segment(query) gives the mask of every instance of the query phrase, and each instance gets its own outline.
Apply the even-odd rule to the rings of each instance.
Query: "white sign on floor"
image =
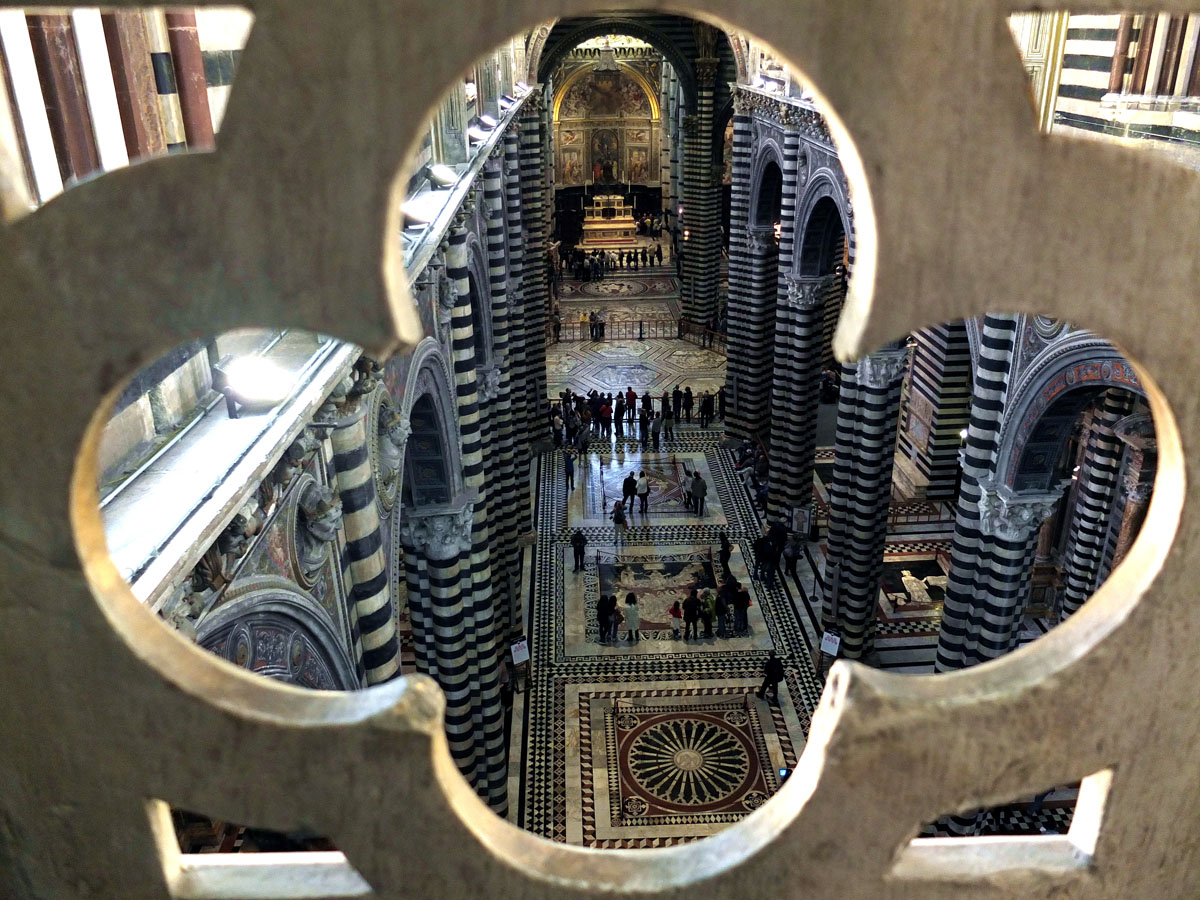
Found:
[[[827,630],[823,635],[821,641],[821,649],[822,653],[836,657],[840,648],[840,636],[834,632]]]

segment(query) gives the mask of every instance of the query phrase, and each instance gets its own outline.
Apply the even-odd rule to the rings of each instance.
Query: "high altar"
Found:
[[[581,247],[603,248],[635,243],[636,224],[633,216],[632,207],[623,195],[597,195],[592,198],[591,206],[585,210]]]

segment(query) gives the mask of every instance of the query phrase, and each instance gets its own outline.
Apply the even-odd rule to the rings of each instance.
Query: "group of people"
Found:
[[[639,639],[640,617],[636,594],[632,592],[627,592],[623,606],[619,604],[616,595],[601,595],[597,602],[597,619],[600,644],[617,642],[619,633],[623,625],[627,631],[626,640],[631,643],[636,643]]]
[[[667,215],[665,212],[657,214],[645,214],[636,221],[636,227],[638,235],[648,236],[661,237],[663,231],[667,226]]]
[[[607,273],[618,269],[634,271],[654,265],[662,266],[664,255],[661,243],[656,243],[653,247],[645,246],[616,250],[593,249],[587,252],[579,248],[571,249],[560,262],[556,275],[560,280],[568,269],[575,280],[585,282],[601,282]]]
[[[765,450],[761,445],[749,440],[744,440],[733,452],[735,473],[740,477],[744,486],[751,494],[757,504],[762,508],[766,508],[769,491],[769,460]]]
[[[764,527],[763,534],[753,542],[755,562],[755,577],[769,587],[773,585],[776,573],[782,561],[793,579],[798,579],[797,564],[802,551],[802,537],[798,534],[789,535],[787,529],[781,524],[777,522]]]
[[[550,425],[555,446],[571,447],[584,452],[593,436],[605,441],[625,441],[627,427],[629,440],[639,440],[643,449],[659,450],[662,438],[673,439],[676,423],[691,424],[694,411],[699,408],[698,425],[703,428],[709,427],[718,415],[724,421],[726,409],[726,393],[723,384],[715,394],[704,390],[697,399],[690,386],[676,385],[673,391],[664,391],[658,398],[646,390],[640,395],[629,386],[625,392],[607,393],[592,391],[585,396],[565,389],[550,409]]]

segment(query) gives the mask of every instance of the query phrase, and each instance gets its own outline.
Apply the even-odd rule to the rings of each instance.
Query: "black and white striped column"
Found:
[[[338,491],[343,509],[343,523],[353,585],[352,594],[357,613],[367,684],[372,685],[387,681],[399,674],[399,647],[381,532],[374,473],[369,459],[368,436],[365,418],[369,405],[365,396],[350,396],[339,412],[339,417],[330,437]]]
[[[1132,411],[1134,394],[1112,388],[1104,394],[1087,437],[1087,445],[1078,475],[1078,487],[1067,530],[1069,541],[1064,557],[1063,570],[1065,580],[1061,613],[1064,618],[1074,613],[1091,595],[1099,585],[1105,545],[1117,490],[1124,444],[1113,430],[1114,426]]]
[[[520,118],[520,161],[522,204],[522,222],[524,235],[523,308],[524,351],[514,362],[523,366],[523,390],[527,404],[523,435],[531,442],[548,436],[548,418],[549,400],[547,396],[545,357],[545,327],[549,297],[548,290],[546,245],[548,233],[548,220],[545,199],[545,156],[542,132],[542,108],[544,100],[541,88],[534,86],[526,100]]]
[[[487,236],[492,328],[492,369],[480,388],[481,396],[487,404],[490,434],[485,447],[485,469],[488,486],[488,517],[491,527],[493,569],[499,573],[494,585],[498,623],[497,634],[501,652],[523,629],[518,575],[520,550],[517,542],[520,520],[518,477],[514,463],[516,435],[513,422],[508,288],[509,278],[507,263],[504,208],[503,159],[502,155],[490,159],[485,169],[484,196],[487,212]]]
[[[770,375],[769,342],[763,325],[767,317],[764,306],[762,276],[752,288],[752,274],[757,256],[750,245],[750,196],[752,172],[752,136],[751,121],[744,98],[735,93],[732,185],[728,271],[729,275],[727,382],[727,409],[726,430],[730,436],[744,438],[756,433],[764,426],[764,403]]]
[[[463,559],[468,570],[472,541],[473,509],[469,504],[457,510],[406,511],[401,523],[400,537],[405,556],[405,571],[418,669],[436,680],[446,696],[445,726],[451,755],[462,774],[475,785],[477,792],[486,797],[486,781],[482,786],[477,777],[483,749],[474,723],[470,655],[467,639],[467,617],[462,597]]]
[[[532,457],[532,443],[527,439],[526,424],[530,416],[529,398],[526,381],[525,354],[525,254],[523,202],[520,155],[520,127],[511,127],[504,136],[504,164],[505,228],[508,251],[508,277],[507,292],[509,323],[509,365],[512,426],[514,430],[513,462],[517,483],[516,501],[510,510],[512,526],[518,535],[530,530],[532,518],[532,497],[529,473]]]
[[[693,322],[703,324],[716,312],[721,251],[720,229],[721,213],[720,186],[714,163],[714,108],[715,78],[720,62],[716,59],[701,59],[696,62],[696,113],[686,121],[684,144],[684,171],[685,211],[681,221],[687,238],[680,243],[683,254],[683,315]]]
[[[768,368],[773,370],[771,440],[771,484],[768,502],[769,518],[788,523],[795,510],[812,506],[819,385],[822,368],[823,312],[831,284],[843,282],[840,275],[782,278],[778,304],[775,354]]]
[[[483,474],[483,460],[477,382],[473,310],[467,264],[465,217],[471,212],[469,204],[454,220],[446,253],[447,275],[454,286],[455,301],[452,313],[452,352],[459,430],[462,444],[461,461],[464,487],[474,498],[469,550],[460,557],[460,586],[458,604],[462,610],[471,714],[476,743],[475,769],[472,778],[477,790],[497,811],[507,810],[507,761],[503,724],[503,709],[499,695],[499,677],[492,588],[487,492]]]
[[[1018,633],[1024,599],[1027,594],[1038,529],[1054,510],[1063,490],[1019,494],[995,480],[1000,431],[1018,324],[1016,317],[987,315],[983,323],[979,360],[976,367],[970,421],[962,459],[962,476],[948,582],[934,668],[939,672],[965,668],[1003,655],[1013,649]]]
[[[834,474],[830,490],[829,532],[824,578],[826,591],[823,620],[826,629],[834,628],[841,638],[841,656],[859,660],[872,654],[875,616],[887,532],[895,442],[902,382],[908,367],[908,349],[900,345],[869,356],[854,365],[843,365],[836,426]]]

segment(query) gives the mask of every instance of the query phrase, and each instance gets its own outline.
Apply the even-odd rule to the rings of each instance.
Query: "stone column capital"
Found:
[[[821,305],[823,298],[824,279],[804,278],[789,277],[785,278],[787,291],[785,304],[802,309],[813,309]]]
[[[424,552],[429,559],[437,560],[450,559],[471,551],[474,502],[468,501],[456,508],[442,506],[403,510],[400,523],[400,535],[403,542]]]
[[[773,226],[749,226],[746,231],[746,246],[751,253],[759,255],[777,247],[775,240]]]
[[[903,376],[907,369],[909,360],[909,350],[905,347],[878,352],[863,358],[857,364],[857,380],[859,384],[876,389],[884,389]]]
[[[1065,480],[1049,492],[1026,493],[1015,493],[1005,485],[980,483],[981,495],[978,504],[981,532],[1011,542],[1019,542],[1032,538],[1044,521],[1052,515],[1068,484]]]
[[[702,89],[705,88],[710,88],[714,85],[716,77],[720,67],[720,59],[715,57],[705,57],[696,60],[696,68],[697,86]]]

